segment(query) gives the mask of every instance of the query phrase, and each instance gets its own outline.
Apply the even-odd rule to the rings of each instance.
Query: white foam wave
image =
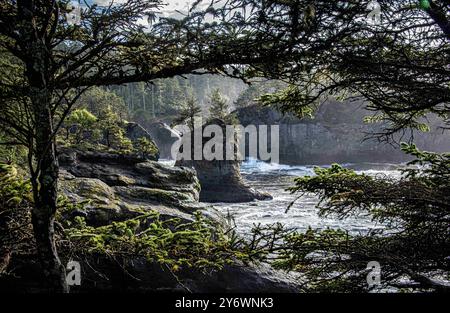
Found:
[[[243,162],[241,166],[241,173],[246,174],[258,174],[276,173],[295,176],[310,175],[314,175],[313,166],[293,166],[275,163],[269,163],[265,162],[252,158],[250,158]]]

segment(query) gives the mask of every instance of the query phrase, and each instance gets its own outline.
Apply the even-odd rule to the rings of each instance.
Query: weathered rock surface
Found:
[[[224,150],[221,160],[195,160],[192,154],[189,160],[182,158],[176,162],[176,165],[190,168],[194,168],[196,172],[201,185],[200,201],[207,202],[229,202],[233,203],[244,202],[249,202],[255,200],[267,200],[272,199],[271,195],[256,190],[246,185],[243,180],[240,174],[240,162],[236,155],[238,149],[234,146],[235,155],[234,160],[227,160]],[[225,123],[219,119],[215,119],[202,126],[202,134],[205,127],[209,125],[217,125],[223,128],[223,134],[225,134]],[[212,137],[203,137],[203,147]],[[224,135],[223,147],[226,147],[226,140]],[[194,145],[194,140],[191,140],[192,147]],[[189,133],[184,136],[189,136]]]
[[[200,189],[199,182],[193,169],[167,166],[156,162],[105,153],[101,153],[69,150],[62,150],[59,156],[61,168],[60,189],[73,202],[87,201],[82,208],[71,211],[66,218],[84,216],[88,225],[97,226],[107,225],[115,221],[122,221],[139,216],[149,210],[159,211],[162,220],[178,217],[182,222],[190,222],[194,220],[194,212],[198,210],[218,227],[227,227],[225,218],[212,207],[198,202]],[[223,270],[206,273],[191,269],[183,269],[175,275],[165,267],[140,257],[125,259],[120,262],[99,255],[94,264],[88,266],[83,264],[83,282],[81,288],[74,288],[72,292],[105,291],[169,291],[192,292],[298,292],[297,283],[293,277],[273,270],[266,265],[245,265],[238,263],[226,266]],[[24,267],[29,270],[30,263]],[[21,264],[18,268],[25,266]]]
[[[198,203],[200,186],[194,170],[176,167],[170,167],[153,161],[149,161],[132,156],[128,156],[105,153],[70,150],[62,150],[59,156],[60,165],[62,169],[60,177],[60,188],[70,199],[78,202],[90,200],[83,207],[84,212],[74,212],[74,214],[85,216],[87,223],[95,226],[104,225],[114,221],[126,220],[149,210],[154,210],[160,212],[162,218],[178,217],[185,221],[193,221],[192,213],[197,210],[214,211],[214,209]],[[218,217],[220,215],[208,213],[208,216],[214,215]]]
[[[380,143],[374,139],[365,141],[366,134],[375,132],[380,129],[379,125],[363,123],[364,117],[374,114],[363,109],[361,103],[343,103],[335,101],[329,101],[320,107],[313,119],[299,119],[290,114],[285,115],[271,108],[254,105],[237,110],[237,116],[242,126],[253,125],[279,125],[280,132],[279,136],[280,158],[280,163],[293,165],[342,163],[379,162],[402,162],[410,159],[397,148],[385,143]],[[442,152],[450,150],[450,135],[442,133],[437,125],[432,125],[432,131],[428,133],[415,133],[414,141],[420,149]]]
[[[150,135],[151,135],[158,147],[160,152],[160,157],[164,159],[172,159],[171,150],[173,145],[180,137],[180,135],[172,129],[171,130],[170,126],[162,122],[155,122],[144,126],[146,129]]]
[[[201,185],[200,200],[204,202],[208,202],[212,203],[217,202],[226,202],[230,203],[249,202],[256,200],[269,200],[273,197],[265,192],[261,192],[252,188],[245,184],[240,174],[240,164],[236,161],[182,161],[184,162],[177,163],[177,165],[195,168]]]

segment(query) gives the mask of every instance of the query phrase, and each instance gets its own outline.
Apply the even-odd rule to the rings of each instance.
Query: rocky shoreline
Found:
[[[199,212],[217,227],[228,228],[227,221],[213,206],[199,202],[201,187],[194,169],[183,167],[174,167],[132,156],[128,157],[109,153],[91,152],[67,149],[62,149],[59,157],[61,169],[60,182],[60,189],[71,201],[88,203],[83,208],[73,211],[65,218],[72,219],[76,216],[84,217],[88,225],[102,226],[136,217],[150,210],[157,211],[163,220],[175,218],[188,223],[195,219],[195,212]],[[170,269],[140,257],[124,259],[121,266],[112,261],[100,256],[94,270],[86,265],[85,282],[74,290],[81,292],[96,291],[115,291],[119,290],[138,291],[216,292],[295,292],[299,290],[295,277],[283,272],[276,271],[265,264],[244,264],[238,261],[232,265],[226,265],[221,271],[213,270],[208,273],[192,269],[184,269],[174,275]],[[97,272],[103,273],[100,277]]]

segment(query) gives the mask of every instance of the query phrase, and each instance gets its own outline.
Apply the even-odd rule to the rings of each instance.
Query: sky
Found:
[[[172,13],[176,10],[183,11],[181,12],[186,11],[189,6],[193,3],[194,3],[194,0],[163,0],[164,7],[161,9],[165,12]],[[118,4],[123,3],[124,3],[128,0],[81,0],[81,3],[85,2],[89,4],[93,4],[94,3],[100,6],[104,6],[108,5],[113,1]],[[206,5],[208,1],[203,1]]]
[[[184,15],[188,14],[188,10],[195,1],[196,0],[162,0],[162,6],[160,10],[156,16],[159,17],[163,16],[166,17],[177,18],[181,17],[180,12]],[[115,4],[122,4],[127,2],[129,0],[72,0],[71,2],[75,9],[80,2],[82,8],[85,3],[89,5],[97,4],[99,6],[109,6],[112,2]],[[198,3],[197,8],[204,8],[210,4],[210,0],[203,0],[199,5]],[[145,26],[150,25],[146,18],[142,18],[138,23]]]

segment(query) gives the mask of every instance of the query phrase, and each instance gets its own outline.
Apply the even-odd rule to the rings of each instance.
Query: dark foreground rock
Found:
[[[195,169],[201,185],[200,201],[207,202],[228,202],[233,203],[244,202],[248,202],[256,200],[269,200],[273,197],[266,193],[258,191],[245,184],[240,174],[240,162],[237,157],[237,146],[234,147],[235,155],[234,160],[226,160],[225,151],[222,160],[195,160],[192,154],[189,161],[181,157],[177,160],[176,165]],[[202,134],[205,127],[209,125],[217,125],[223,128],[223,134],[226,133],[225,129],[226,125],[221,119],[215,119],[202,126]],[[212,137],[203,137],[203,147]],[[223,146],[226,146],[225,135]],[[194,140],[191,140],[192,147],[194,144]],[[189,133],[184,136],[189,136]]]
[[[139,258],[124,260],[113,260],[103,257],[92,259],[87,263],[81,260],[81,286],[71,286],[70,293],[93,293],[142,292],[146,293],[163,292],[198,293],[296,293],[301,291],[299,277],[287,273],[273,270],[268,264],[250,265],[237,264],[225,266],[222,270],[204,272],[190,269],[180,270],[175,274],[168,268],[157,263],[149,262],[144,258]],[[0,277],[0,292],[35,293],[43,293],[41,270],[39,262],[33,256],[29,259],[14,259],[10,265],[14,270],[15,276]],[[22,276],[26,279],[17,279]]]
[[[84,274],[87,279],[78,290],[82,292],[93,290],[112,291],[120,290],[125,291],[160,292],[172,291],[181,292],[208,293],[293,293],[300,291],[298,280],[293,275],[273,270],[268,264],[262,264],[251,266],[241,264],[227,265],[221,270],[207,273],[195,270],[181,270],[174,275],[169,269],[158,264],[149,262],[142,258],[119,265],[106,260],[101,261],[96,269],[101,275],[87,268]],[[125,267],[127,274],[119,275],[121,267]]]

